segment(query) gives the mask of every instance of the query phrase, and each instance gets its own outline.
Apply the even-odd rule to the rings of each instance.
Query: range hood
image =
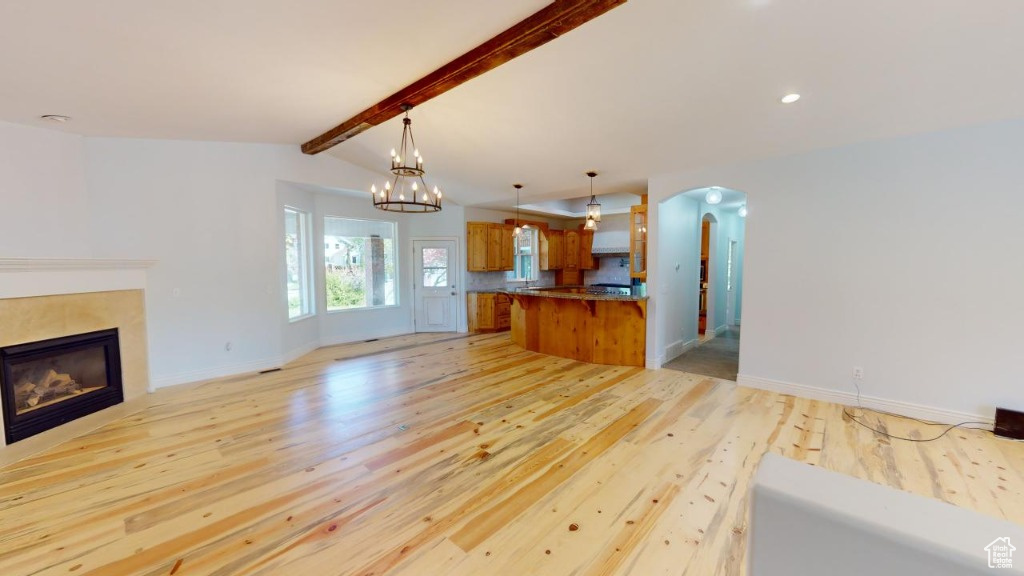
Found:
[[[621,214],[617,215],[608,215],[604,217],[594,234],[592,252],[593,256],[616,256],[627,257],[629,252],[630,235],[629,230],[629,214]]]

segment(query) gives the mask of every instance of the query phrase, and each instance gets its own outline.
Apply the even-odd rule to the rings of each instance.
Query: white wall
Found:
[[[0,122],[0,195],[3,205],[0,215],[0,254],[4,257],[44,257],[49,258],[90,257],[92,250],[89,225],[90,206],[86,187],[82,137],[60,132]]]
[[[649,196],[648,216],[650,235],[648,249],[648,296],[647,367],[654,368],[686,351],[696,343],[698,306],[697,280],[699,276],[700,228],[700,203],[690,198],[679,195],[667,195],[659,201]]]
[[[1024,320],[1019,291],[1024,284],[1024,270],[1017,253],[1024,244],[1024,196],[1020,193],[1024,175],[1024,122],[1016,121],[831,149],[783,158],[650,178],[649,195],[662,213],[671,205],[664,199],[710,182],[748,193],[740,383],[844,401],[853,397],[852,367],[863,366],[865,403],[941,419],[991,417],[995,405],[1024,410],[1024,386],[1020,386],[1020,328]],[[672,257],[662,232],[651,252],[659,282]],[[654,330],[661,341],[677,338],[658,301]],[[666,219],[661,213],[651,221],[653,226]]]
[[[160,386],[273,367],[281,364],[294,347],[306,344],[302,335],[282,338],[288,332],[281,275],[281,212],[277,194],[280,180],[359,190],[379,176],[326,155],[305,156],[294,146],[99,138],[86,139],[87,184],[92,212],[94,246],[97,256],[159,260],[148,273],[147,316],[149,331],[151,382]]]

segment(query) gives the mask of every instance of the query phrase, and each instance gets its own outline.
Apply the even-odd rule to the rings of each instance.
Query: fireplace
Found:
[[[122,402],[124,398],[122,383],[119,338],[117,328],[9,346],[0,348],[0,386],[2,393],[6,442],[10,444]]]

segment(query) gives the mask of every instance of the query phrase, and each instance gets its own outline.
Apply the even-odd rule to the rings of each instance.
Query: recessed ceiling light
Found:
[[[46,120],[54,122],[63,123],[70,121],[71,117],[63,115],[43,115],[39,118]]]
[[[794,93],[789,93],[782,97],[780,100],[782,103],[787,104],[793,103],[797,101],[801,98],[800,94]]]
[[[722,193],[718,187],[712,187],[707,193],[705,197],[706,203],[713,205],[720,203],[722,200]]]

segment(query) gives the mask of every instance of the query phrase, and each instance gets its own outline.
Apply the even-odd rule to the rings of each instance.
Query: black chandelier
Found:
[[[430,193],[424,179],[423,159],[416,146],[411,127],[411,120],[408,113],[413,107],[409,104],[402,104],[401,108],[405,113],[401,143],[397,151],[391,150],[391,171],[394,176],[393,180],[385,182],[384,187],[378,191],[375,185],[371,186],[371,191],[374,207],[386,211],[421,213],[441,211],[442,192],[435,185]],[[407,154],[411,146],[412,155]]]

